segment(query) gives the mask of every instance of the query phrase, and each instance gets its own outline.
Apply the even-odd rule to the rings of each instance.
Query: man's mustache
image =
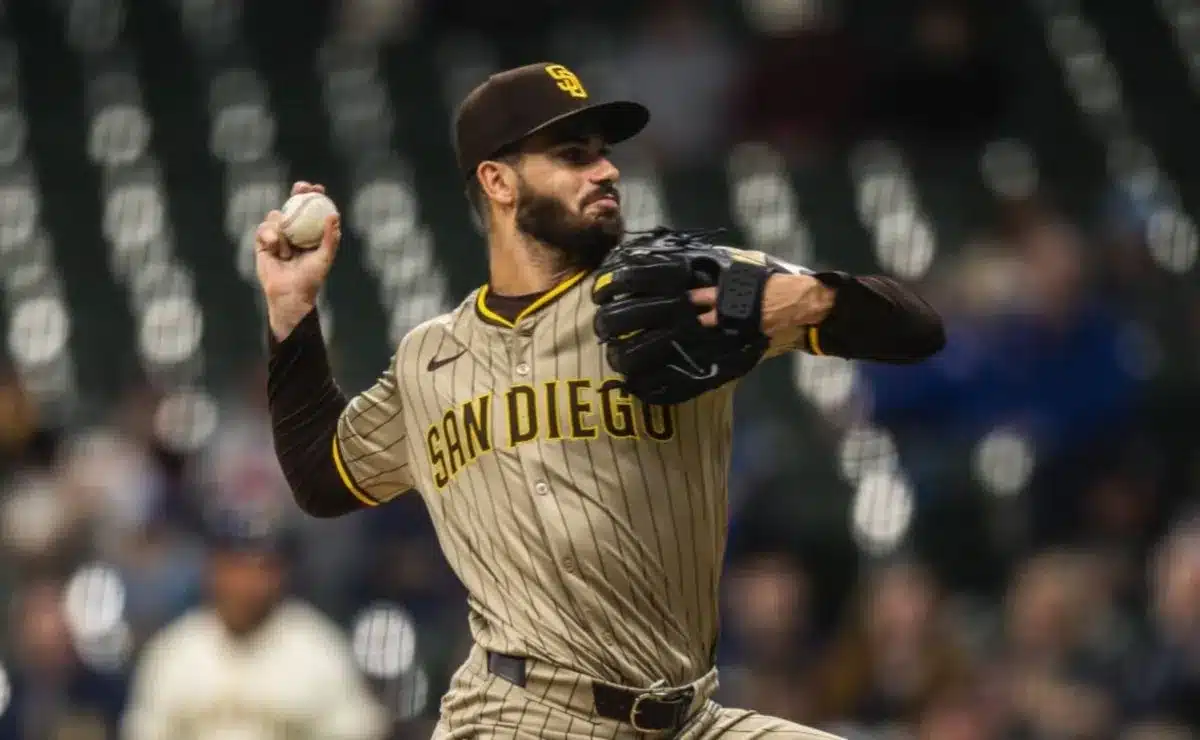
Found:
[[[604,187],[586,200],[585,205],[589,205],[605,198],[611,198],[619,205],[621,202],[620,195],[615,187]]]

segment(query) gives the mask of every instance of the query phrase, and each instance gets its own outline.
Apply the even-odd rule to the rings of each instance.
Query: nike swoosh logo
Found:
[[[713,363],[707,371],[699,370],[695,371],[684,368],[671,363],[668,367],[685,376],[691,379],[700,381],[707,380],[716,376],[719,371],[719,366]]]
[[[427,366],[427,371],[432,372],[444,366],[453,362],[465,354],[467,350],[464,350],[452,356],[443,359],[431,358]]]
[[[706,380],[713,377],[719,372],[719,366],[715,363],[711,364],[710,368],[706,371],[675,341],[670,342],[681,357],[686,361],[690,368],[684,368],[674,364],[668,364],[670,368],[694,380]]]

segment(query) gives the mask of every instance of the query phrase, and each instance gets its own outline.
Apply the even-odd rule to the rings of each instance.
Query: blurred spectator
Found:
[[[725,141],[723,112],[728,109],[731,84],[735,76],[737,60],[730,42],[690,0],[664,0],[643,5],[643,16],[628,39],[628,46],[620,58],[619,67],[622,79],[633,99],[643,101],[654,109],[651,121],[638,142],[665,165],[720,161]]]
[[[989,268],[1002,271],[989,293],[996,303],[982,304],[977,296],[957,302],[969,311],[947,317],[949,339],[945,350],[931,361],[912,367],[863,366],[871,417],[906,439],[911,472],[926,495],[936,494],[945,469],[971,457],[972,447],[990,432],[1006,428],[1030,443],[1037,466],[1033,485],[1033,536],[1039,540],[1054,540],[1076,533],[1085,491],[1110,470],[1135,429],[1134,411],[1143,374],[1139,358],[1128,353],[1133,328],[1096,288],[1084,258],[1081,235],[1061,221],[1040,215],[1016,223],[1008,241],[1011,256],[994,259]],[[969,292],[981,283],[964,281],[959,289]]]
[[[771,553],[751,557],[733,567],[728,575],[725,590],[727,603],[733,606],[725,620],[728,646],[720,655],[721,665],[729,668],[734,688],[729,701],[755,707],[764,712],[801,722],[812,712],[812,673],[815,660],[815,639],[810,622],[810,587],[807,575],[791,557],[782,553]]]
[[[867,726],[918,723],[928,703],[948,690],[970,685],[971,671],[966,653],[958,643],[954,631],[946,629],[937,586],[930,572],[915,563],[903,562],[880,566],[869,573],[859,599],[848,613],[845,625],[835,638],[824,665],[819,692],[818,716],[825,721],[853,721]]]
[[[63,483],[47,471],[24,470],[10,478],[0,505],[0,523],[3,527],[4,545],[18,568],[23,570],[33,566],[52,567],[68,559],[74,553],[76,541],[82,536],[81,530],[86,523],[83,518],[86,514],[65,495]]]
[[[1012,713],[1012,722],[1017,731],[1030,738],[1103,738],[1115,724],[1118,708],[1114,702],[1122,665],[1110,652],[1116,633],[1109,630],[1110,596],[1095,559],[1078,553],[1048,552],[1029,559],[1017,572],[1007,599],[1005,656],[994,656],[991,665],[1002,673]]]
[[[10,368],[4,368],[0,375],[0,458],[8,464],[27,451],[27,447],[33,440],[38,431],[39,415],[37,405],[29,397],[16,374]]]
[[[294,531],[296,537],[311,545],[298,548],[294,589],[318,607],[337,616],[345,616],[349,608],[346,602],[354,585],[345,575],[364,565],[363,517],[347,517],[335,520],[319,520],[304,516],[294,504],[276,457],[266,407],[266,368],[257,363],[243,377],[242,381],[224,401],[220,421],[209,442],[193,462],[192,479],[200,487],[204,508],[232,509],[283,522]]]
[[[995,712],[988,706],[986,701],[973,686],[949,688],[929,700],[916,726],[915,740],[988,740],[999,737],[999,722]]]
[[[942,145],[955,142],[976,143],[993,130],[1006,106],[1006,77],[983,35],[984,25],[978,7],[966,0],[922,0],[898,60],[891,60],[876,75],[872,89],[872,122],[887,132],[915,143]]]
[[[793,162],[802,162],[852,133],[856,108],[860,105],[862,74],[858,50],[842,26],[839,0],[821,0],[817,2],[796,3],[784,13],[774,12],[758,19],[765,33],[751,46],[747,71],[739,85],[736,104],[731,110],[739,139],[765,142],[782,152]]]
[[[339,5],[339,30],[343,40],[369,47],[392,41],[414,26],[423,4],[418,0],[343,0]]]
[[[385,737],[385,715],[358,671],[344,635],[336,625],[303,602],[286,596],[285,547],[281,534],[236,514],[214,523],[213,550],[208,568],[208,603],[173,623],[148,643],[138,664],[131,704],[123,724],[126,740],[169,740],[219,737],[360,740]]]
[[[129,624],[139,642],[179,616],[199,600],[204,555],[198,544],[160,519],[148,523],[145,528],[130,536],[119,556],[112,561],[118,568],[126,589],[126,611]]]
[[[120,675],[97,672],[81,662],[73,642],[71,629],[64,614],[62,585],[55,579],[36,578],[27,585],[12,603],[15,655],[8,678],[11,690],[5,705],[0,707],[0,738],[7,740],[55,740],[69,737],[84,740],[104,740],[115,737],[118,719],[125,700],[125,683]]]
[[[1130,687],[1130,711],[1139,719],[1171,719],[1191,726],[1200,732],[1200,603],[1200,521],[1192,521],[1173,532],[1163,544],[1151,563],[1152,639],[1141,666],[1134,674]]]
[[[83,510],[91,538],[90,552],[119,569],[125,588],[125,616],[139,641],[196,603],[199,588],[202,554],[198,544],[177,526],[188,522],[173,518],[172,499],[179,496],[156,458],[137,440],[112,430],[96,429],[76,435],[67,445],[61,463],[61,478],[73,501]]]

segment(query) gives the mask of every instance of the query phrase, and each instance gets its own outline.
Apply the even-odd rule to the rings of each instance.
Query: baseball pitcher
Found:
[[[457,164],[469,199],[486,229],[489,279],[453,310],[409,332],[374,386],[348,399],[333,380],[314,305],[339,243],[338,217],[330,217],[321,246],[298,251],[281,236],[277,211],[268,215],[257,235],[257,267],[269,310],[269,402],[279,459],[299,506],[315,517],[335,517],[418,490],[428,507],[445,556],[468,591],[473,648],[443,700],[436,738],[827,737],[816,730],[714,702],[719,580],[726,539],[726,480],[731,447],[732,399],[737,380],[767,358],[794,351],[889,362],[915,362],[937,352],[945,339],[940,319],[924,302],[890,279],[813,271],[716,242],[715,235],[662,230],[625,234],[617,171],[608,148],[636,135],[650,119],[647,109],[633,101],[595,102],[580,78],[560,64],[538,63],[493,75],[467,96],[454,117]],[[299,182],[294,193],[322,188]]]

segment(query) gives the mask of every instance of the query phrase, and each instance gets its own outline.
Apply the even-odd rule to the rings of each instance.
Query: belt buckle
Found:
[[[690,703],[692,696],[692,691],[691,687],[674,689],[651,689],[635,697],[633,704],[630,711],[629,723],[638,733],[654,733],[673,729],[679,725],[681,719],[677,711],[672,727],[644,727],[639,722],[639,716],[642,710],[641,705],[645,700],[667,705],[686,705]]]

